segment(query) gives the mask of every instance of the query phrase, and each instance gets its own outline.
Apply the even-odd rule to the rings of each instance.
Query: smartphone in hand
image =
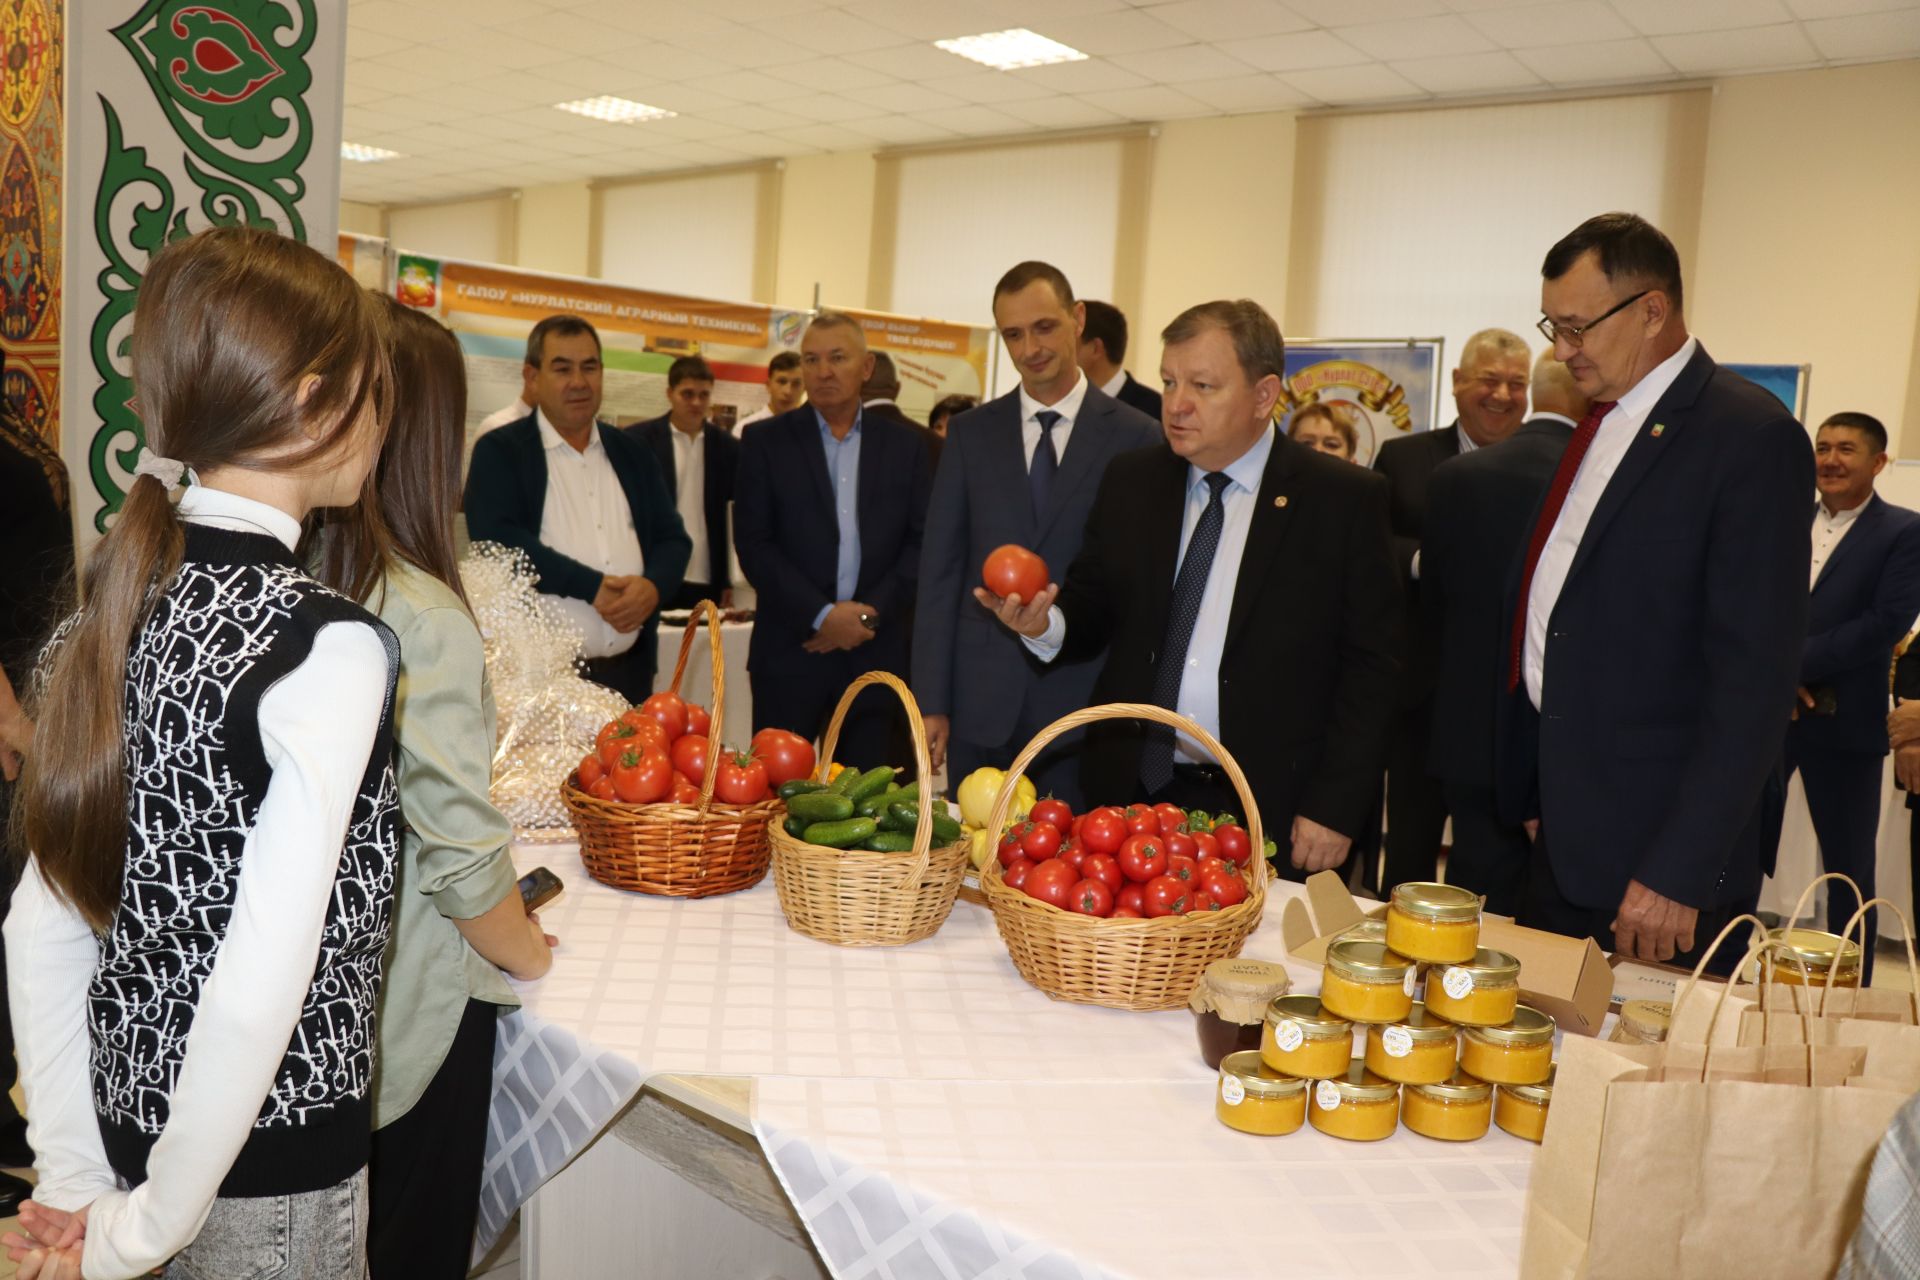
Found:
[[[518,886],[527,911],[532,913],[563,892],[563,883],[555,873],[543,866],[536,868],[518,881]]]

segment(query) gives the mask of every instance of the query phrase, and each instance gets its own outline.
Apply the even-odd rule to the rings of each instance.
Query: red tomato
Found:
[[[1130,911],[1138,915],[1144,915],[1144,897],[1141,883],[1128,881],[1116,894],[1117,911],[1122,910]]]
[[[1079,872],[1084,873],[1084,862],[1088,855],[1085,848],[1068,839],[1061,847],[1056,856]]]
[[[1074,817],[1070,829],[1068,833],[1071,838],[1078,838],[1078,837],[1086,819],[1087,814],[1081,814]]]
[[[588,793],[595,798],[607,801],[617,801],[619,797],[613,787],[611,779],[603,775],[588,788]]]
[[[1141,806],[1135,806],[1129,810],[1125,818],[1125,826],[1130,835],[1137,836],[1159,837],[1161,833],[1159,819],[1152,810]]]
[[[671,741],[665,727],[650,717],[643,716],[634,726],[637,741],[650,749],[656,749],[664,753],[668,751]]]
[[[1045,561],[1033,552],[1015,544],[1007,544],[997,548],[988,555],[982,569],[983,584],[989,592],[1002,597],[1018,595],[1023,603],[1030,602],[1049,585],[1050,577]]]
[[[1118,806],[1107,805],[1097,807],[1089,811],[1090,814],[1106,814],[1123,821],[1126,816],[1124,809]]]
[[[1063,909],[1067,908],[1072,889],[1081,878],[1071,867],[1057,859],[1048,859],[1035,864],[1022,887],[1029,896]]]
[[[998,857],[1003,867],[1011,867],[1015,859],[1026,859],[1022,844],[1022,837],[1030,824],[1020,823],[1009,827],[998,846]]]
[[[577,769],[577,784],[581,790],[588,790],[598,781],[605,776],[605,768],[597,754],[590,753],[583,757]]]
[[[1118,895],[1127,882],[1116,858],[1109,854],[1101,853],[1088,853],[1080,868],[1086,877],[1099,880]]]
[[[708,738],[688,733],[675,740],[670,751],[670,758],[676,770],[683,774],[697,786],[703,783],[708,766],[711,746]]]
[[[1252,852],[1250,836],[1239,824],[1225,824],[1216,827],[1212,833],[1218,842],[1222,858],[1239,865],[1244,865],[1249,861]]]
[[[1060,830],[1048,823],[1030,821],[1026,824],[1027,829],[1021,838],[1021,846],[1026,856],[1038,863],[1057,856],[1063,843]]]
[[[766,799],[769,792],[769,774],[766,764],[755,757],[751,750],[742,754],[722,755],[718,762],[719,771],[714,788],[714,798],[725,804],[740,805],[756,804]]]
[[[631,724],[616,720],[610,722],[600,730],[596,738],[596,751],[603,765],[610,769],[627,750],[644,748],[646,744],[637,738],[637,731]]]
[[[661,691],[651,695],[641,705],[640,710],[646,715],[658,721],[667,732],[669,740],[676,739],[687,731],[688,712],[686,703],[673,691]]]
[[[1013,888],[1022,888],[1034,865],[1030,860],[1017,855],[1013,860],[1004,864],[1003,881]]]
[[[1169,857],[1182,856],[1197,859],[1199,847],[1195,838],[1183,828],[1176,828],[1166,832],[1163,837],[1168,849]]]
[[[1251,891],[1243,878],[1238,874],[1231,871],[1223,871],[1204,875],[1202,884],[1205,890],[1221,907],[1231,907],[1245,901]]]
[[[1191,885],[1198,880],[1198,863],[1190,856],[1168,854],[1166,874]]]
[[[1153,807],[1160,822],[1162,836],[1169,836],[1178,831],[1187,830],[1187,816],[1185,811],[1178,806],[1168,803],[1162,803]]]
[[[1189,912],[1216,911],[1220,909],[1219,904],[1203,886],[1197,886],[1192,890],[1189,908]]]
[[[1127,878],[1137,883],[1144,883],[1164,874],[1167,869],[1167,857],[1164,846],[1156,836],[1138,835],[1129,839],[1122,847],[1117,858],[1120,868]]]
[[[617,720],[621,722],[638,727],[651,719],[640,707],[634,706],[621,713]]]
[[[1191,889],[1188,884],[1169,875],[1160,875],[1146,882],[1142,888],[1145,914],[1150,918],[1187,913],[1191,903]]]
[[[1236,871],[1233,865],[1215,856],[1204,856],[1197,860],[1196,877],[1203,882],[1208,876],[1215,874],[1235,875]]]
[[[1218,858],[1220,854],[1220,846],[1217,838],[1209,832],[1193,832],[1192,837],[1195,841],[1199,851],[1197,856]]]
[[[1035,804],[1028,816],[1032,821],[1049,823],[1064,835],[1071,834],[1074,820],[1071,808],[1062,801],[1049,797]]]
[[[751,742],[752,750],[766,765],[770,783],[776,787],[790,781],[806,777],[813,773],[816,763],[814,748],[809,740],[786,730],[769,727],[756,732]]]
[[[638,751],[630,749],[622,754],[609,774],[616,793],[623,802],[640,804],[651,803],[665,798],[671,792],[673,767],[664,754],[652,750]]]
[[[1143,912],[1130,906],[1116,905],[1110,918],[1119,919],[1145,919]]]
[[[705,707],[694,703],[687,703],[687,724],[686,733],[699,736],[709,736],[711,728],[711,714]]]
[[[1116,854],[1129,835],[1124,819],[1120,815],[1103,809],[1085,815],[1076,836],[1090,852],[1104,854]]]
[[[697,805],[700,795],[700,787],[683,773],[676,770],[673,776],[672,788],[669,797],[673,803],[683,805]]]
[[[1077,913],[1090,916],[1103,917],[1110,915],[1114,908],[1114,896],[1112,890],[1101,881],[1085,877],[1071,887],[1068,908]]]

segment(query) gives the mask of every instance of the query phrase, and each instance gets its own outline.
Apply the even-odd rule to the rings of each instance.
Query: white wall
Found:
[[[392,207],[388,213],[389,237],[397,249],[436,257],[465,259],[485,263],[514,264],[516,252],[516,204],[509,195],[446,203]]]

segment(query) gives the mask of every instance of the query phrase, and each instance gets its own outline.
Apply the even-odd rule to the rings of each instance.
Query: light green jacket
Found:
[[[479,916],[517,890],[509,850],[513,829],[489,798],[496,715],[479,631],[454,591],[424,571],[401,562],[367,603],[399,638],[401,658],[394,713],[397,777],[403,827],[392,932],[377,1013],[374,1127],[385,1127],[412,1109],[444,1061],[470,998],[510,1007],[520,1003],[498,969],[473,950],[452,922]]]

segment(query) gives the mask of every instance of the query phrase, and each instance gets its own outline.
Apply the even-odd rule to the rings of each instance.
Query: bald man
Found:
[[[1438,655],[1428,769],[1440,784],[1453,822],[1453,841],[1445,879],[1488,896],[1488,910],[1512,916],[1521,903],[1531,845],[1522,827],[1499,821],[1493,794],[1493,715],[1502,677],[1505,632],[1504,592],[1526,543],[1532,517],[1573,431],[1590,406],[1565,367],[1549,349],[1533,367],[1530,391],[1534,415],[1507,440],[1441,463],[1431,477],[1419,583],[1426,631],[1417,646]]]

